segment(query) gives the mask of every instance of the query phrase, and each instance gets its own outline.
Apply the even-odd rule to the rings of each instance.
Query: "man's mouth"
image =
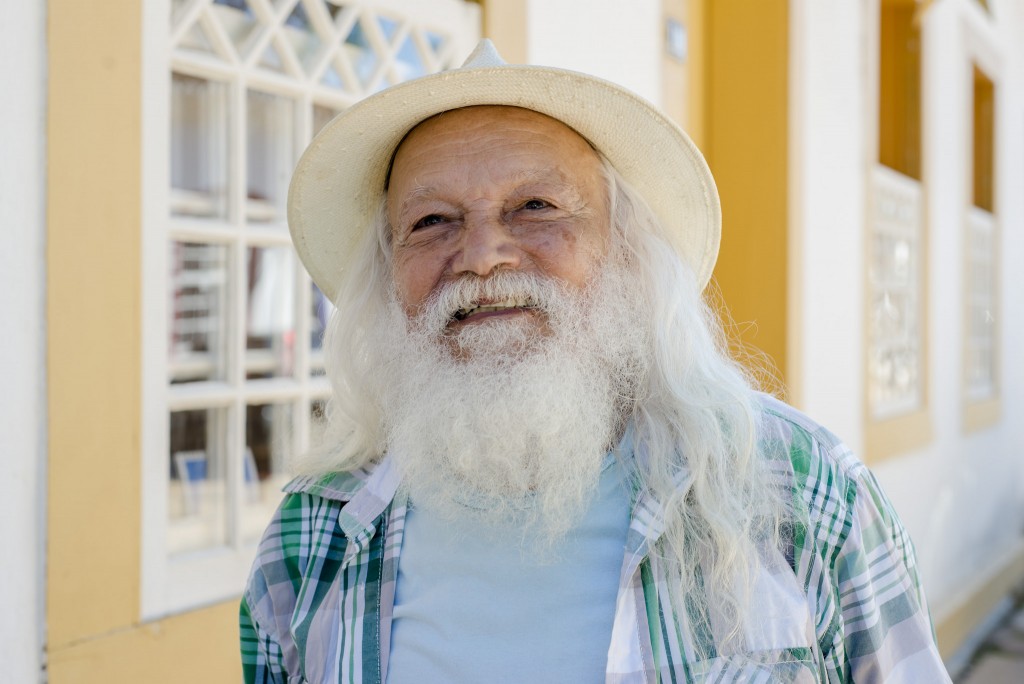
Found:
[[[532,300],[527,299],[521,300],[509,299],[496,302],[484,304],[476,304],[469,307],[460,309],[453,314],[453,319],[457,321],[462,321],[472,316],[503,311],[532,309],[536,306]]]

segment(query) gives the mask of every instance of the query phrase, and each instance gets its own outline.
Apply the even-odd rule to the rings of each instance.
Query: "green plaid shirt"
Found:
[[[950,681],[938,654],[910,540],[871,473],[834,436],[792,408],[765,397],[762,437],[771,452],[789,456],[773,460],[774,476],[791,489],[797,511],[782,573],[764,573],[754,589],[767,617],[741,657],[717,658],[712,636],[672,609],[671,590],[656,556],[647,553],[664,528],[658,507],[641,495],[634,504],[606,668],[606,682],[830,682],[942,683]],[[398,477],[389,458],[369,470],[294,480],[263,538],[240,608],[241,648],[245,682],[385,684],[396,578],[407,507],[398,492]],[[711,656],[697,659],[699,650]]]

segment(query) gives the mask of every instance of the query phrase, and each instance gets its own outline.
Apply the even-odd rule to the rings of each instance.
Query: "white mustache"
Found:
[[[566,294],[564,286],[552,279],[537,275],[513,271],[500,271],[485,278],[469,275],[445,284],[431,295],[421,308],[416,317],[417,324],[427,331],[436,334],[441,334],[452,320],[460,320],[480,306],[512,306],[536,309],[549,313],[557,309],[565,300]]]

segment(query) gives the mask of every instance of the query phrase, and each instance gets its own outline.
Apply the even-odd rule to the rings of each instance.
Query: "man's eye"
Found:
[[[413,226],[413,230],[419,229],[436,225],[442,223],[446,220],[442,215],[432,214],[424,217],[417,221]]]
[[[528,210],[538,210],[548,208],[550,205],[543,200],[537,199],[531,199],[523,204],[522,208]]]

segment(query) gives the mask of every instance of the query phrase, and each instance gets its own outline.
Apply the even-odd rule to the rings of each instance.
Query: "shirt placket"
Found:
[[[397,555],[404,526],[404,506],[394,507],[399,478],[390,459],[386,456],[372,473],[363,486],[342,509],[339,516],[339,525],[350,540],[341,565],[341,576],[357,578],[351,581],[342,581],[345,588],[340,598],[342,606],[352,608],[340,608],[342,627],[336,647],[338,670],[332,681],[348,681],[360,684],[384,684],[389,648],[391,616],[393,612],[394,585],[397,572]],[[370,561],[377,548],[381,555],[381,568],[376,577],[370,577]],[[376,651],[367,642],[365,629],[376,629]],[[374,616],[374,620],[367,620],[368,613]],[[376,588],[375,592],[368,591],[372,586]],[[342,644],[343,638],[348,646]]]
[[[606,683],[613,684],[655,683],[659,681],[658,668],[659,657],[655,646],[660,643],[660,623],[653,625],[657,632],[652,632],[651,615],[657,620],[660,613],[658,593],[651,576],[648,555],[653,545],[663,532],[664,524],[661,510],[646,493],[640,491],[633,508],[620,580],[616,609],[606,671]]]

